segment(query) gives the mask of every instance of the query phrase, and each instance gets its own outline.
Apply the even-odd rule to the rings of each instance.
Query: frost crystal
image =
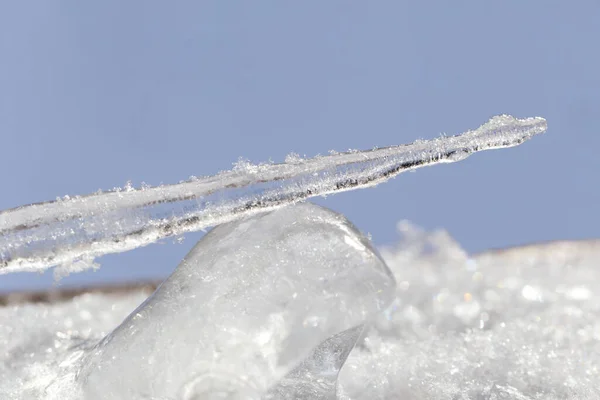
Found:
[[[542,118],[519,119],[505,115],[495,117],[477,129],[457,136],[417,141],[411,144],[361,151],[352,151],[307,159],[291,156],[286,163],[253,165],[242,160],[233,169],[211,177],[198,178],[178,184],[134,189],[129,186],[122,190],[68,198],[58,201],[30,205],[0,212],[0,273],[37,270],[112,253],[126,251],[155,242],[163,238],[201,229],[273,209],[311,197],[377,185],[405,171],[429,165],[459,161],[477,151],[514,146],[546,130],[546,121]]]

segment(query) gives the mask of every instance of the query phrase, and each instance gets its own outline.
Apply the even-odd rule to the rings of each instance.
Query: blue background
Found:
[[[444,227],[470,252],[546,240],[600,237],[597,214],[600,197],[597,174],[600,169],[598,123],[600,104],[600,1],[416,1],[256,1],[105,1],[97,2],[63,1],[17,1],[0,3],[0,209],[123,185],[130,179],[135,185],[173,183],[192,175],[209,175],[228,168],[241,156],[254,161],[281,161],[291,151],[310,156],[329,151],[397,144],[475,129],[493,115],[507,113],[520,117],[542,116],[548,119],[549,132],[517,148],[478,154],[459,163],[423,169],[372,189],[331,196],[317,202],[347,215],[359,228],[372,234],[376,245],[397,241],[395,223],[404,218],[428,229]],[[101,258],[102,268],[94,273],[75,274],[60,283],[66,285],[159,278],[170,272],[202,234],[191,234],[182,245],[171,241],[130,252]],[[52,273],[0,275],[0,291],[52,286]]]

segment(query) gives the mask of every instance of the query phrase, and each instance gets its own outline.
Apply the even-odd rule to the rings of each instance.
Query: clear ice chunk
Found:
[[[300,399],[321,400],[331,400],[336,398],[337,392],[337,382],[339,373],[355,344],[364,332],[366,327],[361,325],[335,335],[322,343],[297,367],[288,374],[262,398],[266,400],[296,400]]]
[[[305,203],[216,227],[200,241],[165,282],[117,328],[100,342],[85,359],[78,377],[86,399],[260,399],[268,393],[280,393],[285,398],[334,398],[337,374],[367,322],[388,305],[394,293],[395,283],[390,271],[371,244],[343,216],[317,206]],[[309,393],[318,393],[320,397],[305,397]],[[293,380],[297,385],[285,385]]]

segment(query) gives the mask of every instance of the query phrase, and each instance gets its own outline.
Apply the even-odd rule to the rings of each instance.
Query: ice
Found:
[[[515,146],[546,130],[546,121],[540,117],[523,119],[504,115],[495,117],[477,129],[456,136],[417,141],[411,144],[361,151],[351,151],[304,159],[293,153],[281,164],[253,164],[242,160],[233,169],[210,177],[196,178],[178,184],[134,189],[130,183],[125,188],[83,196],[68,196],[57,201],[34,204],[0,212],[0,273],[38,270],[58,265],[66,265],[60,274],[94,265],[93,259],[105,254],[125,251],[150,244],[163,238],[205,228],[277,208],[312,197],[377,185],[405,171],[429,165],[459,161],[477,151]]]
[[[322,343],[298,366],[277,383],[263,398],[267,400],[293,400],[298,399],[327,400],[336,398],[338,375],[352,349],[367,327],[362,325],[335,335]]]
[[[303,318],[296,326],[302,333],[297,346],[288,347],[296,361],[281,369],[266,367],[268,357],[255,358],[251,365],[266,373],[265,381],[275,382],[262,397],[266,399],[312,399],[375,400],[382,399],[521,400],[600,399],[600,241],[553,242],[469,255],[443,230],[426,232],[402,221],[398,226],[401,236],[397,244],[380,249],[381,255],[395,276],[396,286],[390,303],[362,333],[360,323],[349,321],[344,325],[334,305],[328,305],[333,321],[317,318]],[[126,328],[132,325],[148,332],[121,351],[95,354],[91,349],[145,298],[142,292],[133,291],[126,295],[86,294],[65,302],[9,305],[0,308],[0,399],[73,399],[67,396],[84,381],[82,370],[79,382],[75,376],[81,365],[100,367],[106,364],[110,371],[120,364],[122,380],[140,373],[145,360],[143,339],[155,343],[149,332],[155,329],[159,340],[169,325],[151,323],[150,310],[142,311],[148,318],[132,320],[136,313],[116,330],[118,338],[127,341]],[[214,380],[195,380],[188,388],[223,388],[244,388],[250,376],[247,371],[219,375],[214,369]],[[239,323],[249,327],[241,334],[248,335],[249,347],[265,349],[266,333],[252,329],[266,320],[257,315],[256,325],[242,314]],[[206,328],[194,318],[173,311],[166,317],[181,321],[180,338]],[[286,298],[302,313],[302,304],[322,295],[315,287],[307,286],[310,295],[301,300],[289,290]],[[180,351],[173,358],[183,357],[181,369],[164,374],[185,375],[194,364],[192,355]],[[183,294],[176,291],[170,296],[160,295],[163,303],[155,313],[174,306]],[[344,294],[354,291],[340,275],[332,290]],[[293,242],[298,252],[303,247],[308,253],[315,243],[327,251],[324,242]],[[306,332],[314,322],[322,322],[318,340]],[[362,282],[363,267],[355,267],[349,277],[354,282]],[[153,400],[182,399],[186,394],[147,398]],[[258,296],[259,303],[267,300],[255,286],[249,296]],[[250,269],[256,272],[268,284],[268,271]],[[243,279],[247,276],[225,271],[232,279]],[[244,359],[249,350],[239,349],[236,358]],[[109,353],[117,358],[117,364],[103,360]],[[157,385],[150,379],[144,387],[154,389]],[[284,328],[273,335],[285,335],[292,332]],[[356,242],[339,241],[340,245],[357,246]],[[139,310],[144,310],[157,299],[157,295]],[[192,277],[202,272],[189,266]],[[113,386],[112,381],[103,388],[106,394]],[[207,311],[192,305],[200,316]],[[150,345],[145,352],[149,354],[156,349]],[[367,294],[364,301],[378,299]],[[280,340],[282,352],[288,342]],[[174,341],[169,345],[178,348],[181,343]],[[340,262],[336,256],[332,256],[333,264]],[[358,342],[354,348],[349,345],[357,338]],[[339,378],[336,372],[343,363]]]
[[[44,387],[45,394],[60,398],[74,392],[86,399],[261,399],[271,388],[278,398],[318,392],[329,398],[335,395],[337,374],[366,324],[390,303],[396,285],[384,262],[368,241],[342,216],[326,209],[307,203],[219,226],[206,235],[193,249],[169,278],[112,332],[95,345],[88,341],[57,359],[42,358],[39,363],[63,365],[67,370],[55,374],[59,380],[46,379],[34,385]],[[27,346],[52,350],[54,338],[44,335],[43,342],[33,337],[24,348],[19,346],[9,354],[22,359],[16,365],[10,356],[4,361],[13,367],[31,363]],[[279,381],[287,375],[287,381],[303,382],[302,393],[298,393],[299,385],[277,387]],[[78,314],[92,318],[92,313],[86,310]]]

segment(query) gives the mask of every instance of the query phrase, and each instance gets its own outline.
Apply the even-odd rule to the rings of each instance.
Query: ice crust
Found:
[[[425,232],[403,221],[397,225],[402,237],[396,245],[380,249],[380,253],[395,277],[396,287],[389,307],[377,314],[365,332],[346,328],[359,324],[369,318],[343,319],[334,305],[328,305],[333,321],[325,321],[316,335],[307,334],[303,321],[296,320],[295,329],[301,329],[300,345],[290,347],[290,360],[306,357],[292,369],[295,360],[279,370],[264,363],[268,357],[246,358],[249,350],[239,351],[235,360],[267,374],[265,381],[276,382],[262,398],[373,400],[382,399],[517,400],[600,399],[600,241],[555,242],[469,255],[444,231]],[[167,324],[151,323],[150,314],[168,307],[189,308],[177,304],[193,281],[184,274],[184,280],[175,286],[176,274],[164,286],[178,289],[167,296],[158,294],[140,307],[145,318],[136,318],[136,311],[115,331],[113,344],[123,351],[103,351],[104,345],[93,347],[145,298],[137,291],[121,297],[101,294],[85,294],[67,302],[11,305],[0,309],[0,399],[66,399],[92,372],[84,369],[77,379],[75,373],[80,365],[99,366],[106,362],[108,374],[117,373],[115,388],[130,381],[137,387],[148,354],[165,352],[165,348],[154,349],[150,332],[166,338],[162,329],[174,328],[178,336],[168,345],[178,349],[180,338],[202,332],[203,325],[186,314],[171,313]],[[239,323],[249,327],[243,334],[254,349],[274,348],[253,328],[265,321],[263,314],[249,320],[243,314]],[[378,272],[380,264],[374,261],[375,269],[355,268],[351,276],[340,277],[330,290],[345,297],[353,282],[363,282],[363,275]],[[189,373],[183,365],[192,357],[181,352],[155,360],[158,368],[165,368],[166,363],[182,361],[182,365],[175,375]],[[230,387],[244,387],[250,374],[245,371],[240,374],[217,375]],[[131,341],[133,348],[123,348],[118,342],[128,341],[127,328],[146,330],[148,334]],[[142,390],[163,390],[164,376],[143,383]],[[317,305],[324,297],[310,285],[305,289],[318,298],[305,297],[302,301]],[[293,291],[275,291],[273,308],[284,298],[293,299]],[[221,272],[232,280],[247,279],[235,269]],[[299,251],[308,243],[290,240],[281,248],[294,247]],[[297,303],[298,315],[313,315],[306,309],[319,310]],[[155,311],[147,308],[160,298],[165,305]],[[364,300],[374,308],[378,297],[367,294]],[[260,291],[254,290],[250,296],[264,306]],[[183,398],[148,395],[145,399],[165,400]],[[285,336],[293,331],[285,328],[272,331]],[[250,269],[264,278],[269,282],[266,271]],[[329,238],[324,238],[317,245],[326,250]],[[113,388],[112,382],[101,387],[106,394]],[[358,344],[353,349],[348,344],[358,337]],[[343,366],[337,381],[335,372],[343,362]],[[122,359],[112,364],[107,355]],[[195,307],[199,317],[208,311]],[[110,376],[99,374],[99,382]],[[313,350],[306,350],[324,338]],[[203,272],[194,268],[192,276]],[[348,349],[352,352],[344,364]],[[219,338],[220,344],[229,339]]]
[[[0,273],[39,270],[62,264],[61,274],[95,266],[94,259],[101,255],[125,251],[150,244],[166,237],[202,229],[280,207],[312,197],[377,185],[405,171],[425,166],[459,161],[478,151],[515,146],[546,130],[546,120],[540,117],[519,119],[507,115],[495,116],[477,129],[455,136],[419,141],[409,144],[369,150],[338,153],[306,159],[291,154],[282,164],[254,164],[239,162],[234,169],[210,177],[196,178],[178,184],[134,189],[131,185],[109,192],[101,192],[86,196],[65,197],[56,201],[34,204],[0,212]]]

